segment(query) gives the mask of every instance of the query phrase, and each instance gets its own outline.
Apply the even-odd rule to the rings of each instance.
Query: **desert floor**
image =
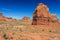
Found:
[[[0,40],[60,40],[60,26],[58,25],[57,27],[56,25],[54,26],[40,25],[36,26],[38,25],[32,25],[27,22],[17,22],[19,21],[13,22],[6,22],[0,21]]]

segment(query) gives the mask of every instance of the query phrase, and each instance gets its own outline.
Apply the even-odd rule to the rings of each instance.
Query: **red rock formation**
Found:
[[[50,18],[52,19],[50,19],[53,24],[58,24],[59,23],[57,18],[56,15],[57,14],[52,14]]]
[[[42,16],[43,15],[45,17],[50,17],[50,13],[48,7],[45,5],[41,3],[41,4],[38,5],[36,9],[37,13],[36,12],[37,16]]]
[[[1,14],[3,13],[0,13],[0,21],[5,21],[5,17]]]
[[[30,18],[28,17],[24,17],[22,20],[22,22],[30,22]]]
[[[50,14],[49,10],[47,6],[41,3],[41,4],[38,5],[33,15],[33,19],[32,24],[35,25],[49,25],[49,22],[50,24],[53,20],[54,22],[52,23],[56,23],[57,22],[58,24],[58,21],[55,14],[54,15],[50,15]]]
[[[56,14],[52,14],[51,17],[52,21],[56,21],[55,22],[58,20],[56,16]]]
[[[5,17],[1,14],[3,13],[0,13],[0,21],[4,21],[11,22],[15,19]]]
[[[15,20],[11,18],[6,18],[5,20],[9,22],[13,22]]]

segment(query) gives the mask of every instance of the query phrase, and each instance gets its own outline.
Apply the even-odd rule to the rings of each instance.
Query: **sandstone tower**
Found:
[[[58,21],[55,14],[54,15],[50,15],[49,8],[45,5],[42,3],[40,3],[37,7],[33,15],[33,18],[32,25],[49,25],[51,23],[55,23],[55,22],[58,23]],[[53,21],[53,22],[52,22],[52,21]]]

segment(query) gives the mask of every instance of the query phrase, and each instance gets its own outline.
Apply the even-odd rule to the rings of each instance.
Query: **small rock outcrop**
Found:
[[[15,20],[11,18],[6,18],[5,20],[9,22],[13,22]]]
[[[30,18],[25,16],[24,18],[23,16],[22,22],[30,22],[31,21]]]
[[[0,21],[5,21],[5,17],[1,14],[3,13],[0,13]]]
[[[54,22],[58,22],[58,20],[56,16],[56,14],[52,14],[51,16],[51,20]]]
[[[37,7],[33,15],[33,18],[32,25],[48,25],[52,23],[58,23],[58,20],[55,14],[50,15],[49,8],[45,5],[42,3],[40,3]]]
[[[1,14],[3,13],[0,13],[0,21],[4,21],[11,22],[15,19],[5,17]]]

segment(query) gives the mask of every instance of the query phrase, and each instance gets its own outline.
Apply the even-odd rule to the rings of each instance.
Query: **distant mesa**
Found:
[[[30,18],[25,16],[25,17],[22,18],[22,22],[30,22],[32,20]]]
[[[0,15],[0,21],[4,21],[11,22],[14,20],[12,18],[8,18],[3,16],[1,12]]]
[[[58,20],[56,16],[56,14],[51,14],[53,15],[50,14],[49,9],[47,6],[42,3],[40,3],[37,7],[33,15],[33,18],[32,25],[45,25],[54,24],[58,24]]]
[[[17,20],[12,18],[4,17],[2,13],[0,13],[0,21],[4,21],[11,22],[16,21],[27,22],[31,22],[31,19],[30,18],[25,16],[25,18],[24,16],[21,20]]]
[[[56,16],[56,14],[52,14],[51,17],[52,20],[55,21],[53,20],[57,21],[58,20]]]
[[[60,19],[59,22],[60,24]]]

